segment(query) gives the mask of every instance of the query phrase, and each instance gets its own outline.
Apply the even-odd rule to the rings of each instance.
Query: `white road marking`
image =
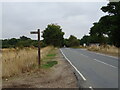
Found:
[[[78,73],[79,75],[80,73],[80,76],[84,79],[82,80],[86,81],[86,79],[80,71],[73,65],[70,61],[64,54],[60,48],[60,50],[61,52],[65,58],[73,67]]]
[[[101,61],[100,61],[96,59],[92,59],[96,61],[104,64],[110,66],[114,68],[118,68],[114,66]]]
[[[117,67],[106,63],[96,59],[92,59],[96,61],[104,64],[110,66],[114,68],[118,68]],[[89,57],[83,54],[80,54],[86,57]]]

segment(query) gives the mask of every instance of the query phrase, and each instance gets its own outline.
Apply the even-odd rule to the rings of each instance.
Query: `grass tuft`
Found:
[[[53,57],[57,55],[55,54],[49,54],[46,56],[51,57]]]
[[[47,63],[42,65],[41,67],[44,68],[49,68],[59,63],[56,61],[48,61]]]

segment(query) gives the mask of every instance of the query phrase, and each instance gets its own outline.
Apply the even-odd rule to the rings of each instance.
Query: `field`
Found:
[[[2,56],[0,60],[2,60],[2,77],[4,78],[13,76],[21,73],[28,72],[32,69],[34,69],[37,65],[37,57],[38,59],[37,54],[37,48],[25,48],[21,49],[17,48],[18,49],[11,48],[13,49],[4,49],[0,50],[2,51]],[[42,60],[53,47],[47,46],[49,47],[42,48],[41,51],[41,58]]]
[[[2,80],[2,87],[5,88],[77,88],[77,80],[75,75],[74,75],[72,66],[68,63],[60,52],[59,48],[55,48],[51,47],[49,48],[44,48],[44,51],[42,48],[43,53],[47,51],[48,52],[42,59],[41,67],[40,68],[36,68],[32,69],[28,72],[22,73],[21,74],[10,77],[4,78]],[[8,72],[10,70],[9,68]]]

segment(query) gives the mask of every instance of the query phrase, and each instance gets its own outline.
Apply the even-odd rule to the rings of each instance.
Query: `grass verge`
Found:
[[[47,63],[42,65],[41,68],[49,68],[57,64],[59,62],[55,61],[48,61]]]
[[[45,68],[46,69],[51,67],[59,63],[56,61],[55,62],[55,58],[57,54],[57,53],[55,48],[54,48],[50,51],[49,51],[47,55],[45,55],[47,56],[43,58],[41,68]]]

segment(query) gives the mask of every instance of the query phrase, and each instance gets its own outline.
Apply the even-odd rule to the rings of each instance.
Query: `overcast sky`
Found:
[[[3,3],[2,6],[2,38],[14,38],[12,37],[18,38],[23,35],[27,36],[31,38],[36,39],[37,36],[35,35],[31,35],[30,32],[39,28],[41,29],[41,31],[45,29],[47,25],[52,23],[56,23],[61,26],[61,27],[65,33],[64,37],[67,38],[71,35],[75,35],[79,39],[84,36],[82,35],[88,34],[91,27],[92,27],[93,23],[98,21],[100,18],[101,17],[105,15],[100,9],[102,6],[106,6],[108,2],[107,1],[105,2],[73,2],[41,2],[16,2],[18,3],[13,2]]]

